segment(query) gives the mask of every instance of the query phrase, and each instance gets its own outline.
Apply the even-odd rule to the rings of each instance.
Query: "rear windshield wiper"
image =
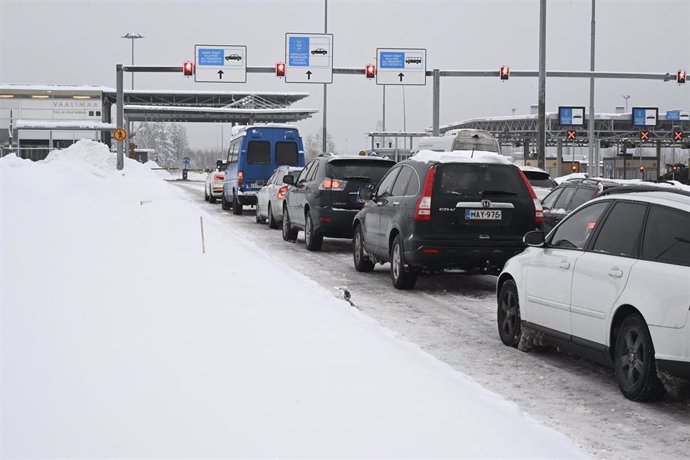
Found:
[[[352,179],[367,181],[371,181],[371,178],[366,176],[345,176],[341,179],[346,180],[354,180]]]
[[[517,196],[517,193],[505,191],[495,190],[486,190],[481,192],[483,196],[490,195],[500,195]]]

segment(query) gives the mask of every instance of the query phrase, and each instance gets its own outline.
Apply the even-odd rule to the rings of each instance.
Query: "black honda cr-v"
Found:
[[[306,165],[296,180],[293,176],[284,176],[284,182],[292,186],[288,189],[283,202],[283,239],[287,241],[295,241],[299,230],[304,230],[306,249],[316,252],[322,248],[323,237],[352,238],[352,222],[355,215],[363,207],[363,202],[359,197],[358,192],[361,187],[375,187],[383,176],[396,162],[378,157],[350,156],[338,156],[325,154],[319,156]]]
[[[414,287],[419,271],[432,272],[452,268],[498,273],[508,259],[524,250],[523,236],[527,232],[541,227],[543,216],[541,206],[528,180],[520,170],[498,154],[478,152],[437,152],[423,151],[398,164],[387,173],[375,190],[360,189],[360,197],[366,204],[353,221],[353,256],[355,268],[360,272],[372,271],[375,263],[391,262],[392,285],[401,290]]]

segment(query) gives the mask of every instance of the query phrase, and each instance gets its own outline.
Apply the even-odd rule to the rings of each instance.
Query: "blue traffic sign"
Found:
[[[658,108],[646,107],[633,107],[632,112],[633,126],[639,127],[650,126],[656,126],[658,118]]]
[[[680,112],[679,110],[675,110],[673,111],[667,111],[666,114],[666,118],[667,120],[676,121],[680,121],[681,117],[680,116]]]
[[[291,36],[288,40],[288,65],[298,67],[309,67],[309,52],[310,50],[309,37],[301,36]]]
[[[224,66],[224,50],[217,48],[198,48],[198,58],[197,62],[199,66]]]
[[[190,157],[186,156],[183,158],[183,162],[186,166],[187,165],[190,163]]]
[[[561,107],[563,108],[559,108],[559,124],[562,125],[572,125],[572,108],[568,107]]]
[[[379,59],[380,60],[379,67],[381,69],[403,69],[405,66],[405,52],[381,52]]]

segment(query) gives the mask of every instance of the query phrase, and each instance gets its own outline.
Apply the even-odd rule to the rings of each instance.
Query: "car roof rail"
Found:
[[[610,188],[602,192],[600,196],[640,192],[667,192],[686,196],[690,197],[690,190],[688,190],[677,188],[650,184],[646,185],[642,184],[620,185]]]

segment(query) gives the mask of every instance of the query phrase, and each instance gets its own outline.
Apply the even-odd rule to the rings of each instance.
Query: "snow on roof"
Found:
[[[549,174],[548,173],[548,172],[543,169],[537,167],[524,165],[519,165],[519,168],[523,171],[542,172]]]
[[[311,94],[307,92],[284,92],[262,91],[190,91],[168,90],[153,89],[151,90],[124,90],[124,93],[131,94],[149,94],[153,93],[163,95],[215,95],[220,94],[230,96],[248,96],[252,95],[261,96],[274,96],[297,97],[307,97]],[[107,92],[114,92],[117,90],[110,88],[106,88]]]
[[[284,108],[266,109],[246,109],[219,107],[173,106],[145,105],[124,105],[124,111],[138,111],[143,112],[147,111],[168,112],[201,112],[246,114],[257,113],[277,114],[286,113],[318,113],[317,109]]]
[[[494,152],[476,151],[471,151],[467,150],[446,152],[438,152],[427,150],[421,150],[411,157],[410,160],[422,162],[457,163],[482,163],[505,164],[512,164],[508,158]]]
[[[116,124],[112,123],[104,123],[99,121],[83,120],[25,120],[21,119],[16,121],[15,128],[18,129],[42,129],[65,130],[112,130],[116,129]]]
[[[65,85],[43,84],[4,84],[0,84],[0,91],[7,92],[17,91],[28,92],[40,91],[47,92],[94,92],[115,91],[111,88],[98,85]]]

